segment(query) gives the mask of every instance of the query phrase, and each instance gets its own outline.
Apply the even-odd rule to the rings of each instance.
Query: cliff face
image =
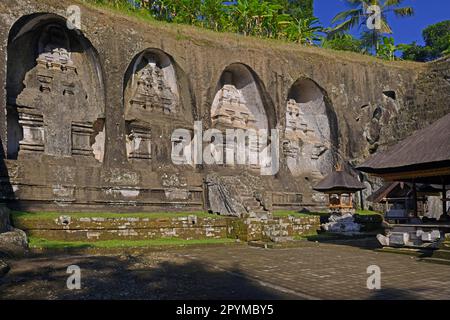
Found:
[[[171,148],[178,142],[171,139],[171,133],[178,128],[192,129],[194,120],[202,121],[204,129],[214,127],[217,122],[212,116],[211,107],[216,103],[215,110],[232,110],[233,101],[249,105],[240,109],[244,116],[244,127],[248,125],[245,113],[255,110],[253,115],[260,127],[281,129],[282,135],[281,172],[267,184],[272,191],[302,194],[305,203],[315,201],[311,189],[312,182],[339,158],[357,164],[368,156],[432,122],[450,111],[449,59],[427,64],[407,62],[386,62],[370,57],[315,48],[305,48],[276,41],[264,41],[235,35],[215,33],[190,27],[146,22],[72,0],[50,1],[5,0],[0,5],[0,128],[5,158],[10,155],[4,166],[11,184],[6,197],[15,196],[25,200],[50,202],[59,197],[73,203],[88,205],[101,193],[102,204],[131,198],[126,188],[138,188],[141,195],[159,187],[167,197],[181,198],[197,205],[202,202],[201,195],[202,177],[212,168],[185,166],[177,167],[170,163]],[[63,30],[67,7],[74,4],[81,8],[81,31]],[[167,195],[170,188],[186,189],[190,196],[178,193]],[[116,196],[106,195],[106,188],[119,187]],[[76,111],[77,117],[62,117],[57,114]],[[224,123],[229,120],[226,112],[216,115]],[[302,171],[302,157],[307,158],[308,168]],[[300,109],[298,119],[291,119],[292,111]],[[291,134],[290,129],[301,130],[305,133]],[[89,173],[80,174],[80,167],[87,168]],[[35,165],[34,170],[27,169],[31,160]],[[89,188],[95,188],[96,195],[90,194]],[[55,74],[56,70],[65,72],[63,76]],[[53,96],[56,89],[63,96]],[[290,165],[289,157],[293,158],[294,164]]]

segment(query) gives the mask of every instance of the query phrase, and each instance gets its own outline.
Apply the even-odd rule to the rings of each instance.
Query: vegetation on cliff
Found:
[[[423,33],[426,45],[421,47],[415,43],[395,45],[388,19],[389,12],[399,18],[414,15],[414,9],[409,6],[402,6],[404,0],[345,0],[351,9],[337,14],[332,21],[332,27],[327,28],[323,27],[313,13],[313,0],[237,0],[233,1],[213,0],[83,0],[98,5],[111,7],[121,11],[156,21],[160,21],[193,25],[219,32],[229,32],[256,37],[282,40],[310,46],[317,46],[334,50],[349,51],[365,54],[373,55],[386,60],[403,59],[424,62],[436,59],[450,52],[450,21],[445,21],[428,27]],[[367,27],[367,22],[371,15],[367,8],[371,5],[378,5],[381,9],[381,28],[371,29]],[[363,30],[358,38],[348,32],[355,28]]]

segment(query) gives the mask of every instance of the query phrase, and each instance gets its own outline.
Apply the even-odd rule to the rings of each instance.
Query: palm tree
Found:
[[[365,24],[370,16],[367,12],[367,8],[372,5],[378,5],[381,10],[381,29],[372,29],[368,31],[371,35],[370,42],[371,47],[378,51],[379,47],[379,41],[382,34],[393,34],[392,30],[387,21],[387,13],[392,12],[398,17],[405,17],[414,15],[414,9],[408,6],[404,7],[400,7],[405,0],[346,0],[351,9],[338,14],[333,18],[332,23],[340,23],[332,29],[331,33],[340,33],[351,29],[357,26],[360,27]]]
[[[291,21],[281,22],[286,26],[285,31],[285,37],[290,41],[305,45],[313,45],[315,41],[319,40],[318,32],[322,32],[323,28],[319,25],[319,20],[313,17],[305,18],[299,18],[293,17]]]

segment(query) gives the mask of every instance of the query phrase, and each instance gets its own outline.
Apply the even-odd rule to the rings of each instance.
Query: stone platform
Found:
[[[216,239],[227,238],[238,239],[242,241],[262,241],[275,242],[291,240],[297,237],[316,233],[320,226],[320,220],[318,216],[280,217],[266,219],[229,217],[203,213],[186,213],[186,215],[159,217],[150,213],[133,216],[127,215],[122,216],[118,213],[115,217],[93,214],[67,214],[63,213],[60,215],[56,214],[52,217],[40,218],[29,213],[28,218],[13,214],[13,222],[16,228],[22,229],[30,236],[42,239],[62,241],[92,241],[115,240],[146,240],[172,238],[188,240],[195,239]]]

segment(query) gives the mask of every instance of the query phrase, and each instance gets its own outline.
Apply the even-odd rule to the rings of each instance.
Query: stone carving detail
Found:
[[[175,96],[165,78],[162,70],[154,61],[150,61],[147,65],[136,74],[137,81],[135,91],[130,103],[132,107],[135,106],[147,110],[166,113],[167,114],[175,112]]]
[[[93,124],[98,114],[88,101],[88,94],[79,69],[72,56],[69,39],[63,28],[57,25],[47,25],[41,34],[38,44],[38,54],[35,60],[36,64],[26,75],[23,83],[24,89],[20,92],[15,100],[18,116],[18,122],[23,132],[23,137],[19,144],[19,154],[23,152],[44,152],[49,155],[60,156],[67,156],[78,155],[94,157],[91,145],[91,137],[94,133]]]
[[[19,123],[23,129],[23,139],[19,142],[20,146],[20,150],[24,152],[44,152],[44,133],[43,116],[30,114],[23,112],[19,112]]]
[[[157,123],[161,121],[167,121],[159,118],[159,115],[169,115],[174,116],[177,112],[179,98],[177,90],[175,72],[169,58],[162,54],[151,52],[146,52],[137,58],[136,62],[132,66],[133,70],[125,92],[125,98],[127,102],[125,106],[125,118],[128,127],[127,144],[127,149],[128,159],[141,160],[149,160],[153,158],[152,153],[152,123]]]
[[[151,153],[151,130],[144,126],[139,126],[133,123],[131,126],[129,135],[127,137],[127,153],[129,159],[140,159],[149,160],[152,158]]]
[[[216,148],[222,148],[224,155],[230,154],[234,152],[234,163],[239,165],[238,157],[238,153],[242,151],[236,149],[237,144],[233,136],[226,135],[225,129],[233,129],[254,130],[255,135],[258,129],[256,125],[256,119],[250,110],[244,97],[240,91],[233,84],[225,84],[216,95],[213,104],[211,117],[213,127],[223,131],[225,145],[216,144]],[[259,142],[249,139],[245,141],[245,149],[249,151],[245,156],[245,164],[257,171],[260,167],[258,160]],[[228,162],[227,165],[233,165]]]
[[[93,156],[93,150],[91,146],[90,139],[94,132],[93,125],[90,123],[84,123],[82,122],[78,123],[74,122],[72,125],[72,155]]]
[[[303,174],[307,173],[318,179],[322,176],[324,169],[322,165],[322,161],[328,161],[328,159],[323,159],[323,155],[330,150],[329,126],[326,115],[308,114],[305,110],[316,108],[318,110],[325,109],[323,97],[306,103],[298,103],[293,99],[288,100],[286,108],[286,122],[285,139],[282,144],[283,148],[283,152],[286,158],[289,170],[295,175]]]
[[[221,128],[231,128],[252,129],[256,129],[255,123],[256,121],[254,116],[250,111],[244,98],[239,90],[234,85],[226,84],[219,91],[216,96],[212,110],[213,110],[212,116],[212,123],[214,127]]]

